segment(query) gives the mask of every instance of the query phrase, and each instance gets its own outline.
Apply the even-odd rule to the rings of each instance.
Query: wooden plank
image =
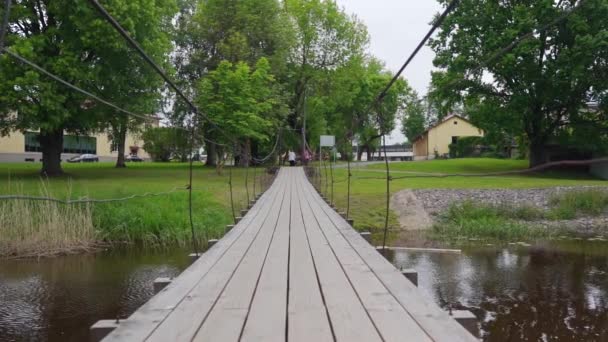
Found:
[[[315,268],[304,230],[304,225],[299,208],[299,199],[296,192],[292,192],[291,199],[290,244],[288,312],[288,335],[287,339],[291,342],[303,342],[314,341],[318,342],[333,341],[331,327],[317,279]],[[290,181],[295,181],[295,170],[289,169]]]
[[[214,306],[196,334],[193,341],[237,341],[240,336],[248,314],[250,305],[276,230],[279,217],[280,210],[272,210],[264,223],[259,234],[250,247]],[[283,207],[285,196],[289,194],[292,185],[288,182],[286,191],[277,195],[280,199],[279,207]]]
[[[273,240],[268,253],[254,297],[250,307],[249,314],[243,332],[241,341],[245,342],[252,341],[277,342],[284,341],[286,336],[287,314],[287,301],[289,246],[289,234],[291,194],[289,194],[280,209],[279,219]]]
[[[406,335],[408,340],[419,341],[432,341],[429,337],[389,292],[354,250],[337,230],[329,218],[316,202],[312,199],[310,191],[306,191],[301,197],[306,199],[306,204],[302,209],[305,214],[309,212],[319,230],[328,243],[327,247],[339,262],[348,279],[381,335],[384,341],[403,341]],[[308,182],[304,179],[300,182]]]
[[[135,312],[126,320],[121,321],[121,325],[103,340],[105,341],[144,341],[189,294],[192,290],[243,234],[251,223],[256,220],[259,216],[275,198],[275,194],[282,190],[278,181],[263,195],[244,220],[238,224],[213,247],[194,263],[177,277],[174,281]]]
[[[304,192],[302,182],[307,180],[302,177],[297,178],[299,205],[298,210],[302,216],[305,227],[305,231],[309,244],[312,256],[315,262],[319,280],[324,296],[329,316],[331,320],[335,338],[339,341],[382,341],[379,334],[336,258],[321,231],[317,221],[307,202],[308,194]]]
[[[183,301],[177,306],[147,340],[154,341],[180,341],[189,340],[193,337],[210,310],[217,300],[219,295],[228,282],[246,253],[257,236],[272,207],[267,203],[241,236],[212,268],[202,280],[197,284]],[[280,172],[276,186],[281,192],[287,178]],[[273,196],[273,203],[278,198],[276,191]]]
[[[417,323],[433,340],[444,341],[477,341],[474,337],[434,303],[428,299],[410,282],[388,261],[383,257],[351,228],[346,221],[324,203],[322,199],[313,191],[311,186],[309,182],[306,185],[313,199],[317,204],[328,216],[340,233],[392,295]]]

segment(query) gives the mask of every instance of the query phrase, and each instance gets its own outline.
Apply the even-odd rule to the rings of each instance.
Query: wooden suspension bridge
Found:
[[[305,177],[303,168],[281,168],[274,183],[231,230],[182,273],[127,319],[120,321],[100,321],[91,328],[92,339],[108,341],[270,341],[476,341],[475,337],[452,316],[441,309],[352,228],[350,224],[327,204]]]

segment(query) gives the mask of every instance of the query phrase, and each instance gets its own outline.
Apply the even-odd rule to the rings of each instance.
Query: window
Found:
[[[454,125],[457,125],[458,123],[458,121],[454,121]]]
[[[63,153],[86,154],[96,154],[96,138],[92,137],[84,136],[64,135],[63,142]],[[42,152],[39,139],[39,133],[35,132],[25,132],[25,152]]]
[[[460,137],[457,136],[452,136],[452,144],[456,144],[458,142],[458,138]]]
[[[29,132],[25,132],[24,137],[25,135],[25,151],[28,152],[41,152],[40,142],[39,141],[39,134],[37,133]]]
[[[119,148],[119,144],[118,141],[112,141],[111,146],[111,152],[118,152]]]

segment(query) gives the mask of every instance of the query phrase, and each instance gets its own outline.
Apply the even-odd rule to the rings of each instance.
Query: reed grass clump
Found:
[[[96,234],[93,222],[92,208],[87,204],[69,205],[48,201],[25,199],[0,200],[0,257],[37,257],[73,253],[94,248]],[[50,197],[49,193],[43,187],[41,195]]]

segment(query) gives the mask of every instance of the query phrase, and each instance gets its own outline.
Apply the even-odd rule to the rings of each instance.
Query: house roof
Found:
[[[423,132],[414,138],[412,142],[413,143],[417,141],[427,134],[429,131],[437,127],[445,122],[450,120],[454,118],[458,118],[474,126],[469,120],[457,114],[449,114],[440,121],[428,128]]]

